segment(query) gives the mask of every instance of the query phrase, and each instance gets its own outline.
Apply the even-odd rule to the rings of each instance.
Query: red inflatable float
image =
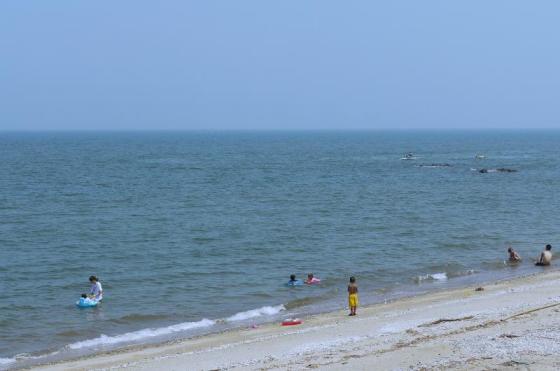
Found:
[[[302,324],[302,321],[299,319],[287,319],[282,322],[282,326],[289,326],[298,325]]]

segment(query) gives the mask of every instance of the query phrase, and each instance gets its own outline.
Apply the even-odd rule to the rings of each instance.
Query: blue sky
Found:
[[[454,128],[560,128],[560,2],[556,1],[351,1],[157,1],[55,1],[1,1],[0,6],[0,130],[217,129],[363,129]]]

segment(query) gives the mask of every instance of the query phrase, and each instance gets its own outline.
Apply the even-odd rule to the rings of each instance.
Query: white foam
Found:
[[[435,280],[447,280],[447,275],[444,271],[443,273],[439,273],[431,274],[430,277]]]
[[[70,349],[79,349],[95,347],[100,347],[110,345],[140,341],[149,338],[168,335],[173,333],[212,326],[217,322],[209,319],[204,319],[197,322],[187,322],[165,327],[153,329],[145,329],[136,331],[113,336],[102,335],[96,338],[86,340],[73,343],[66,346]],[[282,304],[278,306],[267,306],[243,312],[238,313],[226,319],[226,321],[231,322],[241,321],[257,317],[268,315],[274,315],[286,309]]]
[[[74,349],[80,349],[84,348],[111,345],[128,342],[132,342],[142,340],[148,338],[172,334],[173,333],[200,328],[209,327],[215,324],[215,321],[204,319],[197,322],[187,322],[165,327],[154,329],[145,329],[113,336],[101,335],[100,337],[69,344],[67,348]]]
[[[16,362],[16,359],[10,358],[0,358],[0,365],[5,365]]]
[[[240,312],[232,316],[227,318],[226,321],[230,322],[241,321],[261,316],[266,315],[273,315],[278,313],[286,309],[282,304],[277,306],[267,306],[243,312]]]
[[[436,273],[423,275],[416,277],[416,281],[420,283],[420,282],[432,280],[440,281],[444,281],[448,279],[447,274],[444,272],[440,273]]]

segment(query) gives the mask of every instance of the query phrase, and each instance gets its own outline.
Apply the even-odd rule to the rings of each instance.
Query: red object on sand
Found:
[[[302,324],[302,321],[299,319],[287,319],[282,322],[282,326],[290,326]]]

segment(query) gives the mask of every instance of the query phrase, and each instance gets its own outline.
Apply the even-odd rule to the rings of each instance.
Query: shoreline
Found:
[[[410,332],[419,332],[416,328],[422,324],[413,321],[409,323],[400,321],[399,328],[382,328],[363,330],[359,324],[364,321],[375,325],[380,316],[393,319],[396,313],[404,319],[414,313],[417,317],[419,308],[430,309],[436,305],[452,306],[455,301],[455,310],[441,313],[442,317],[457,316],[453,311],[464,311],[461,305],[457,308],[457,302],[462,300],[467,304],[473,305],[482,299],[483,303],[477,315],[468,313],[459,318],[473,317],[465,321],[470,322],[485,312],[491,312],[492,305],[489,295],[496,296],[498,289],[525,292],[527,297],[516,303],[510,303],[512,307],[538,307],[534,292],[547,289],[556,299],[560,298],[560,288],[556,289],[548,283],[549,280],[560,281],[560,271],[553,270],[514,278],[508,278],[483,285],[488,289],[477,293],[472,286],[468,287],[444,289],[398,299],[383,303],[369,305],[358,308],[358,317],[348,318],[345,309],[310,315],[303,318],[304,323],[300,326],[282,327],[276,322],[262,324],[256,328],[236,328],[185,339],[169,341],[157,344],[134,345],[127,347],[59,361],[47,364],[27,367],[31,369],[54,370],[71,370],[78,369],[131,367],[135,369],[172,369],[173,365],[188,362],[198,369],[227,369],[233,367],[244,369],[262,368],[262,364],[274,364],[282,369],[282,361],[294,362],[299,357],[324,359],[324,349],[344,347],[351,343],[367,343],[369,339],[388,337],[411,336]],[[353,329],[357,336],[340,337],[340,332],[347,332],[346,326]],[[427,323],[439,320],[432,313],[422,320]],[[494,317],[507,314],[512,309],[505,308],[494,313]],[[267,354],[271,357],[258,359],[253,358],[255,354]],[[540,307],[552,304],[550,298],[546,303],[541,301]],[[508,293],[501,292],[499,296],[509,299]],[[526,287],[534,287],[532,293],[527,294]],[[286,338],[293,338],[290,344],[286,344]],[[324,334],[318,339],[316,333]],[[250,350],[253,348],[262,348],[257,351]],[[212,353],[216,353],[221,357],[214,357]],[[453,320],[448,323],[462,322]]]
[[[256,325],[260,326],[272,323],[278,323],[282,318],[293,317],[309,317],[338,311],[345,306],[346,299],[344,295],[337,298],[332,297],[313,304],[291,307],[290,303],[265,306],[240,312],[233,315],[214,319],[202,318],[194,321],[166,324],[161,327],[141,327],[132,331],[87,338],[75,341],[42,353],[24,354],[10,358],[0,359],[0,370],[9,369],[24,369],[40,365],[57,363],[125,351],[159,346],[236,330]],[[488,283],[495,282],[542,273],[542,268],[537,271],[525,269],[519,272],[519,266],[514,266],[515,270],[474,271],[447,279],[446,273],[441,273],[446,279],[433,279],[419,280],[406,286],[400,286],[401,290],[391,289],[366,289],[360,297],[361,306],[365,307],[423,295]],[[425,277],[431,277],[438,274],[426,274]],[[235,318],[241,316],[250,315],[246,318]],[[174,331],[180,331],[175,336]],[[259,312],[256,316],[253,312]]]

